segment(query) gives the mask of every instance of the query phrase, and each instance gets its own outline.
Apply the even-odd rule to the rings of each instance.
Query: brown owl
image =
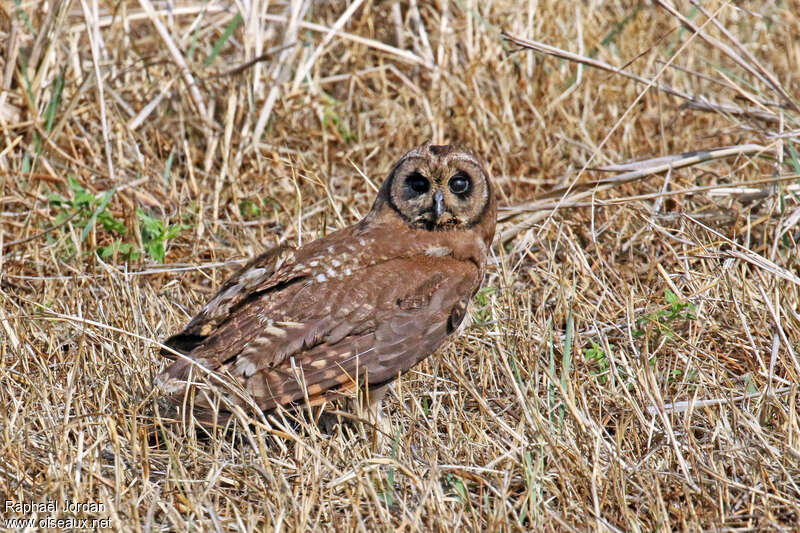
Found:
[[[203,423],[214,421],[214,395],[199,393],[205,382],[234,380],[262,410],[307,403],[315,406],[356,388],[369,391],[368,402],[380,401],[384,387],[435,351],[462,324],[469,301],[481,284],[496,223],[496,200],[491,180],[480,159],[467,149],[449,145],[425,144],[406,153],[393,167],[370,211],[361,221],[298,248],[279,246],[253,259],[222,285],[218,292],[181,332],[170,337],[163,343],[186,357],[162,350],[162,355],[175,360],[155,381],[176,405],[184,405],[188,385],[195,386],[193,414]],[[231,414],[224,404],[217,412],[216,421],[225,421]],[[229,403],[245,407],[241,395],[225,395]]]

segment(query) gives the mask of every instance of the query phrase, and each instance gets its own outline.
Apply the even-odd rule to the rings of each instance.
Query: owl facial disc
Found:
[[[488,176],[480,160],[469,151],[450,145],[434,145],[426,144],[412,150],[402,157],[390,174],[377,201],[387,201],[392,208],[411,228],[438,231],[453,229],[468,229],[482,220],[490,205],[493,194]]]

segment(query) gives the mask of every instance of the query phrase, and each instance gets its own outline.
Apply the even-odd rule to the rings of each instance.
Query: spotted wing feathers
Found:
[[[293,257],[294,251],[292,247],[282,245],[271,249],[253,258],[221,286],[215,295],[187,325],[182,331],[165,340],[164,344],[176,351],[183,353],[191,352],[214,332],[230,315],[231,311],[252,295],[255,288],[266,283],[285,262]],[[175,353],[162,349],[162,355],[169,358],[174,359]]]
[[[482,264],[442,254],[386,255],[365,254],[350,244],[351,261],[342,261],[346,254],[334,244],[334,253],[323,261],[317,253],[300,253],[254,285],[245,295],[224,295],[253,278],[245,268],[230,280],[182,333],[168,340],[167,345],[189,348],[186,359],[176,361],[158,380],[179,399],[185,391],[185,382],[194,363],[234,380],[249,393],[262,410],[307,400],[313,404],[321,402],[335,393],[368,383],[374,387],[392,380],[432,353],[453,330],[451,320],[453,310],[462,308],[477,288],[482,278]],[[251,268],[262,269],[265,261],[254,261]],[[192,344],[181,341],[191,334]],[[332,260],[340,264],[334,269],[330,268]],[[231,396],[231,402],[241,403],[240,399]]]

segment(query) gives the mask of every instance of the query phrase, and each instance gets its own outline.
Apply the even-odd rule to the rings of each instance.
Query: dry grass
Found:
[[[800,522],[800,428],[797,415],[800,372],[800,203],[798,195],[800,21],[797,2],[680,2],[673,14],[663,6],[634,2],[456,1],[253,2],[15,1],[0,6],[0,282],[0,493],[13,502],[96,502],[102,511],[21,513],[0,509],[0,516],[108,518],[107,527],[125,530],[630,530],[791,530]],[[394,437],[374,444],[372,428],[354,423],[327,435],[274,418],[270,428],[260,423],[208,438],[176,434],[154,444],[152,378],[163,366],[154,343],[183,324],[239,261],[278,241],[304,242],[356,220],[368,210],[374,189],[403,150],[425,140],[466,143],[485,155],[501,189],[501,222],[489,276],[475,304],[476,321],[467,333],[399,381],[387,406]],[[658,161],[618,168],[624,162],[731,145],[736,148],[652,174]],[[504,39],[501,33],[563,50],[568,60],[538,54]],[[602,63],[639,77],[644,83],[597,68]]]

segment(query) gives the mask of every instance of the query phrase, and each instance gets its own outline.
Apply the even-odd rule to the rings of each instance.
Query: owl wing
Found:
[[[273,286],[259,297],[239,305],[213,333],[203,339],[189,356],[207,367],[233,379],[248,391],[262,410],[307,400],[313,404],[322,402],[336,392],[367,384],[373,388],[393,380],[436,350],[463,319],[468,301],[481,282],[482,264],[449,257],[431,257],[423,255],[397,258],[368,264],[344,279],[331,278],[322,282],[312,273]],[[191,365],[186,361],[177,361],[162,375],[161,382],[172,382],[167,389],[180,402]],[[200,407],[208,407],[207,401],[195,398]],[[234,403],[242,404],[238,398],[228,397]]]
[[[204,341],[224,321],[228,318],[232,309],[241,304],[251,293],[253,289],[268,282],[287,260],[294,256],[294,248],[286,245],[281,245],[268,250],[252,259],[229,278],[203,308],[186,326],[182,331],[166,339],[163,343],[174,350],[183,353],[189,353]],[[162,349],[160,354],[170,359],[175,359],[175,353]]]
[[[467,304],[481,282],[480,268],[473,263],[446,258],[412,258],[391,261],[375,269],[374,274],[380,279],[392,278],[390,272],[402,273],[400,283],[377,284],[372,292],[374,298],[365,305],[374,311],[368,320],[345,320],[337,325],[330,335],[317,344],[296,353],[275,366],[262,368],[244,379],[243,383],[263,410],[307,400],[312,406],[353,388],[367,386],[374,389],[392,381],[435,351],[458,326],[464,318]]]

